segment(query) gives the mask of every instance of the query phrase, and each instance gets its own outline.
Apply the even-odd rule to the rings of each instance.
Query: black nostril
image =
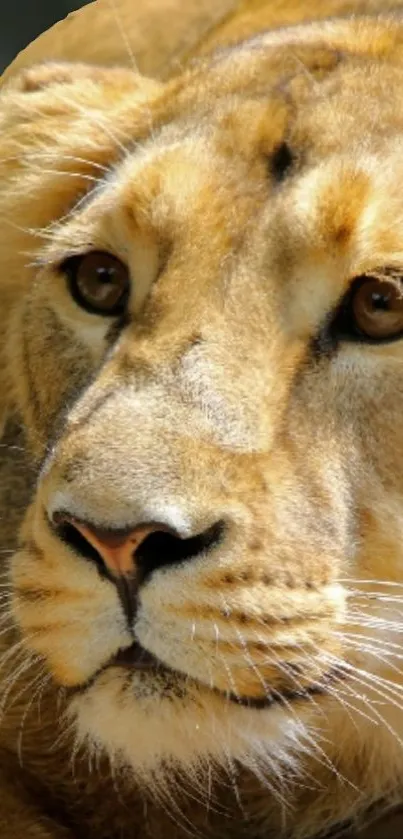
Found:
[[[184,539],[170,531],[157,530],[149,534],[136,550],[135,555],[136,565],[140,573],[141,579],[144,580],[152,574],[152,572],[161,568],[178,564],[194,559],[217,546],[223,537],[224,529],[224,522],[219,521],[198,535]]]
[[[56,531],[58,536],[68,547],[81,556],[94,562],[103,576],[106,576],[106,569],[101,556],[96,549],[80,532],[76,527],[69,523],[57,524]]]
[[[225,526],[223,521],[218,521],[201,533],[185,538],[162,522],[147,522],[121,529],[100,526],[88,521],[81,521],[62,511],[53,514],[51,523],[59,538],[76,553],[94,563],[102,575],[115,580],[123,576],[135,577],[137,585],[146,579],[157,569],[189,561],[213,549],[222,539]]]

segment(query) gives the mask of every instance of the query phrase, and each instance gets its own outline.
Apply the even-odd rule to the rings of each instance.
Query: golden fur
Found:
[[[2,529],[0,747],[1,839],[119,839],[185,837],[188,831],[204,837],[315,837],[344,825],[359,826],[401,803],[403,770],[403,680],[401,674],[403,531],[402,340],[373,344],[329,339],[326,323],[356,277],[391,266],[399,275],[403,261],[402,156],[403,28],[396,1],[376,17],[377,3],[309,3],[316,18],[356,11],[361,14],[270,30],[277,23],[295,23],[304,16],[300,2],[207,5],[202,21],[189,3],[186,31],[172,29],[169,44],[142,54],[141,68],[161,78],[149,80],[130,69],[61,62],[21,68],[49,51],[27,51],[7,75],[0,96],[0,250],[1,284],[0,410],[3,433],[1,492]],[[135,591],[135,620],[127,622],[116,586],[48,524],[53,512],[68,508],[77,519],[121,529],[135,521],[164,523],[187,539],[220,523],[220,541],[188,560],[156,569]],[[132,285],[128,315],[121,323],[83,311],[72,298],[60,267],[70,255],[96,250],[110,252],[129,265]],[[113,661],[115,653],[131,644],[134,637],[166,667],[143,672]],[[117,41],[110,37],[112,8],[104,5],[98,53],[53,56],[114,63]],[[121,64],[128,63],[125,39],[121,38]],[[162,17],[173,5],[160,2]],[[150,21],[159,6],[150,1]]]

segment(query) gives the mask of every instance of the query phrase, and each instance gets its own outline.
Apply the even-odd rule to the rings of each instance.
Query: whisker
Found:
[[[131,64],[136,74],[139,74],[139,70],[137,62],[135,58],[133,49],[131,45],[126,32],[123,26],[122,19],[120,15],[119,10],[116,4],[115,0],[109,0],[109,4],[120,34]]]
[[[344,661],[343,666],[348,675],[348,680],[352,680],[363,686],[366,690],[370,689],[383,699],[389,704],[392,702],[395,707],[403,711],[403,706],[396,699],[394,693],[394,685],[391,686],[388,682],[380,677],[368,673],[360,668],[349,666]],[[366,694],[356,694],[356,697],[363,701],[371,710],[383,725],[397,738],[399,743],[403,746],[403,742],[384,717],[378,712],[373,703]],[[347,680],[342,686],[352,688]],[[334,658],[331,654],[327,654],[330,659]],[[384,691],[390,690],[389,694]]]
[[[398,587],[403,588],[403,582],[392,581],[386,580],[370,579],[362,578],[364,579],[356,578],[338,578],[337,581],[342,584],[347,584],[351,583],[356,584],[371,585],[375,585],[391,587]]]
[[[345,638],[351,639],[351,643],[354,641],[357,645],[370,643],[379,645],[382,649],[387,650],[390,655],[394,655],[398,659],[402,657],[402,645],[393,642],[386,638],[373,636],[366,633],[364,634],[354,633],[347,631],[341,631],[333,630],[333,634],[343,640]]]
[[[5,680],[5,689],[0,695],[0,715],[4,714],[4,710],[11,692],[16,684],[18,683],[19,679],[24,673],[41,660],[41,657],[32,655],[26,656],[24,661],[22,663],[13,673],[10,679]],[[24,685],[22,693],[23,693],[28,689],[29,685]],[[7,711],[15,701],[15,697],[12,702],[8,706]]]
[[[351,686],[345,685],[346,689],[353,693],[354,695],[368,707],[369,707],[372,713],[376,718],[379,724],[380,724],[386,728],[392,736],[392,737],[396,739],[399,745],[403,747],[403,741],[396,731],[388,722],[385,718],[378,710],[367,696],[362,694],[356,694],[352,690]],[[375,723],[374,719],[370,719],[371,724]]]
[[[356,634],[340,633],[334,633],[338,638],[339,636],[346,645],[360,652],[372,652],[379,655],[381,653],[399,660],[403,660],[403,654],[400,647],[382,639],[372,638],[367,639],[366,636],[357,636]],[[392,667],[392,663],[384,661],[386,662],[387,666]],[[395,669],[399,674],[403,675],[402,671]],[[400,652],[396,652],[398,648]]]
[[[23,742],[23,736],[25,727],[29,712],[37,698],[39,702],[43,694],[44,689],[51,680],[51,674],[44,674],[42,670],[28,686],[28,687],[31,692],[35,685],[39,680],[39,684],[33,692],[29,701],[26,706],[18,728],[17,749],[18,760],[21,767],[23,766],[22,750]]]

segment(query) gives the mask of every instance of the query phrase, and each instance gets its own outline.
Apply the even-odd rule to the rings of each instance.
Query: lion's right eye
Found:
[[[70,293],[77,304],[82,308],[91,313],[111,317],[115,317],[123,313],[127,304],[130,288],[130,278],[129,271],[126,265],[116,257],[106,252],[94,251],[87,254],[73,257],[66,260],[61,267],[68,279]]]
[[[403,288],[401,272],[388,268],[380,270],[357,277],[342,301],[330,327],[330,331],[337,339],[373,343],[383,343],[403,337]]]
[[[353,296],[351,305],[356,327],[360,334],[373,341],[379,341],[392,339],[402,334],[403,328],[403,293],[396,283],[386,279],[367,277],[359,286]]]

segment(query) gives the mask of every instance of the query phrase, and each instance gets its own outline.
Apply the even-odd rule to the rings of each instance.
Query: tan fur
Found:
[[[138,13],[126,3],[92,5],[69,21],[70,40],[45,35],[7,72],[0,95],[0,255],[1,277],[0,414],[4,429],[0,508],[2,512],[0,751],[1,839],[119,839],[183,837],[190,831],[204,837],[315,837],[346,824],[358,828],[402,802],[403,741],[401,654],[403,533],[402,340],[376,346],[343,341],[333,351],[315,349],[315,340],[355,276],[403,262],[402,163],[403,24],[398,13],[376,17],[377,3],[309,3],[311,17],[340,17],[271,31],[276,24],[297,23],[308,16],[299,2],[190,3],[180,14],[178,4],[149,0]],[[158,570],[138,590],[134,627],[127,624],[116,586],[58,538],[47,517],[55,510],[66,507],[79,518],[120,529],[136,521],[166,523],[186,538],[224,521],[221,544],[190,561]],[[73,300],[58,266],[71,254],[95,250],[112,252],[129,266],[132,282],[129,318],[118,333],[110,321],[84,312]],[[137,640],[167,667],[143,673],[108,662],[132,641],[133,627]],[[293,150],[292,168],[278,181],[273,170],[275,152],[284,141]],[[149,80],[129,69],[94,64],[130,63],[124,32]],[[45,64],[22,69],[45,55],[82,62]],[[82,20],[93,26],[93,37],[82,42]],[[320,693],[287,699],[316,685]],[[255,708],[270,696],[284,702]]]

